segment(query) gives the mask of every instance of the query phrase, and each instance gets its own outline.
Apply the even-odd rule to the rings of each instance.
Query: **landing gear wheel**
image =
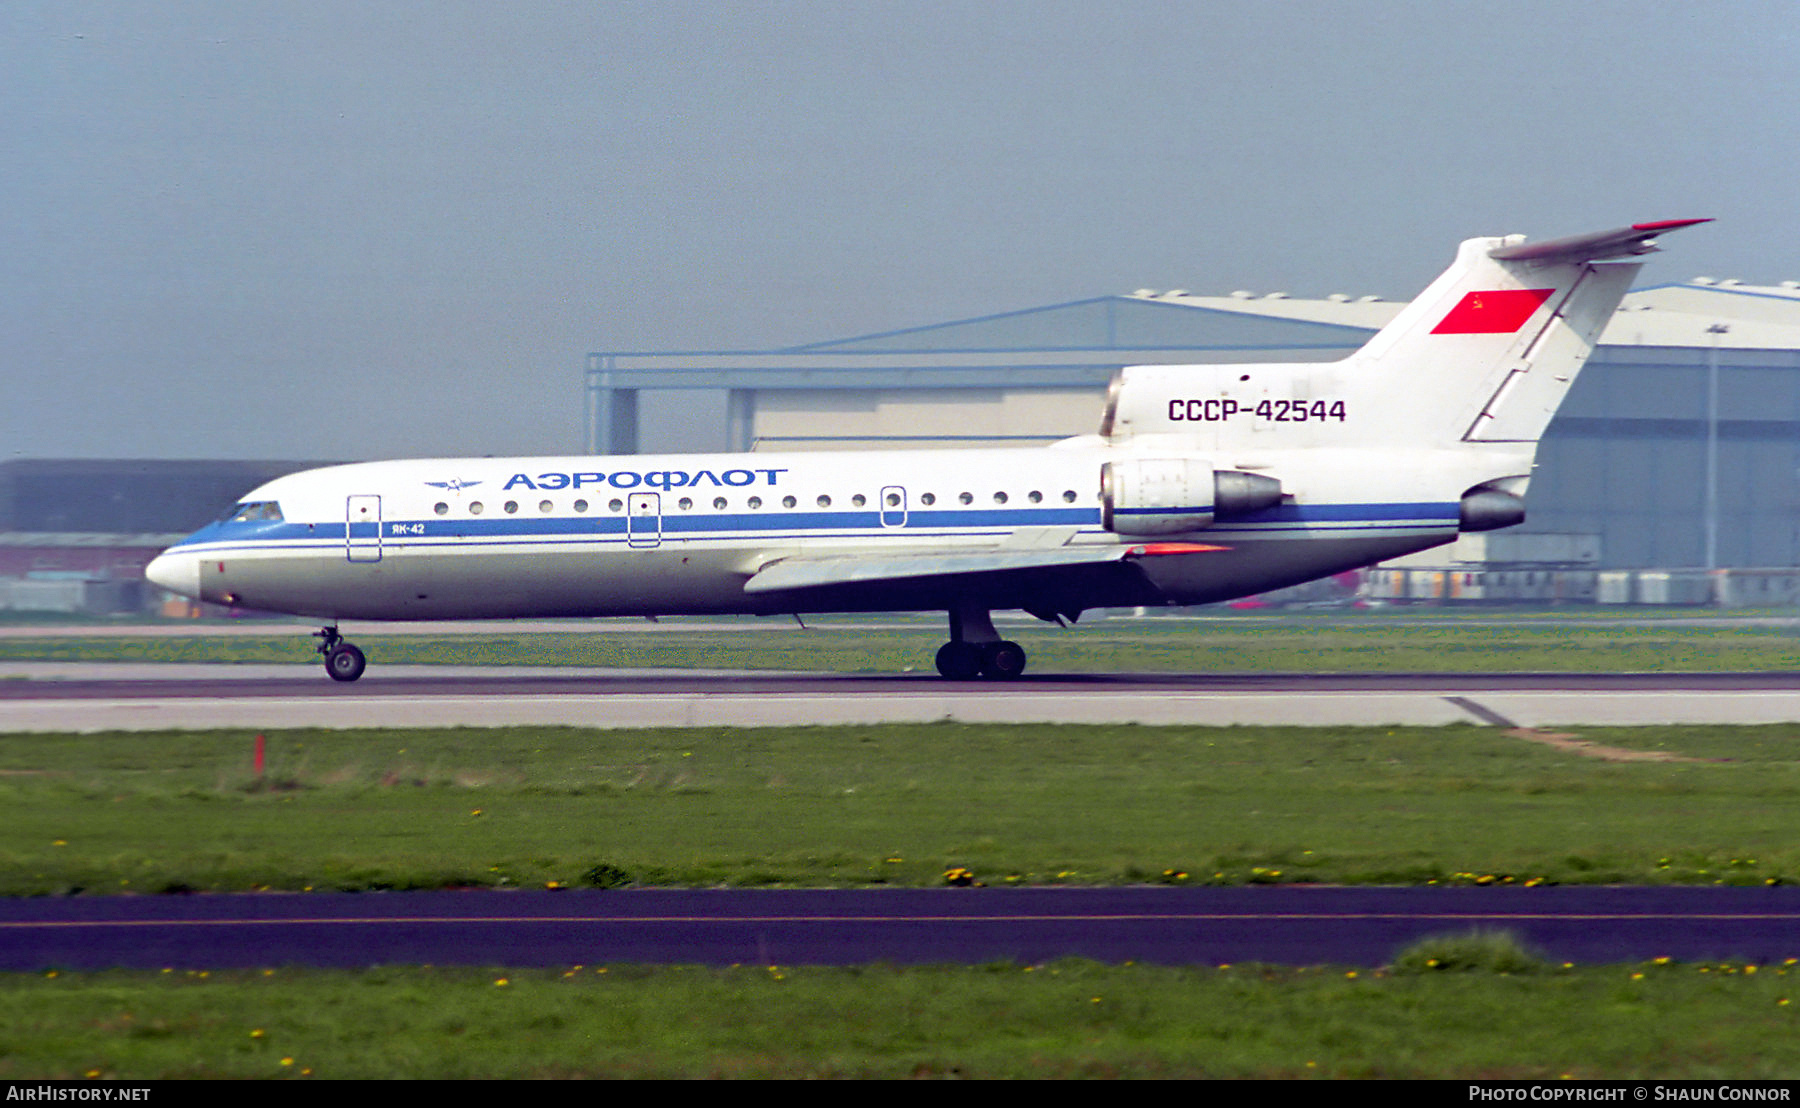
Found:
[[[1025,667],[1027,659],[1026,652],[1016,643],[1009,640],[982,644],[980,651],[980,669],[983,676],[999,679],[1010,679],[1020,677]]]
[[[366,667],[365,655],[356,646],[346,643],[341,643],[325,654],[325,668],[332,679],[342,682],[353,682],[362,675]]]
[[[950,641],[941,646],[935,658],[937,670],[943,677],[953,680],[968,680],[977,677],[982,668],[982,657],[980,649],[973,644],[959,641]]]

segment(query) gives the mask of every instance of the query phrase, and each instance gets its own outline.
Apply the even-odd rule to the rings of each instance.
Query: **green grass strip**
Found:
[[[1585,729],[1579,737],[1599,747],[1653,754],[1664,760],[1607,760],[1524,740],[1495,728],[1246,728],[929,724],[846,727],[618,731],[551,728],[267,732],[265,773],[253,773],[251,731],[0,736],[0,895],[188,889],[363,889],[610,884],[853,887],[939,885],[959,867],[986,885],[1335,883],[1372,884],[1686,883],[1755,885],[1800,882],[1800,726]]]
[[[1528,972],[1361,970],[1334,968],[1110,966],[1068,959],[1043,965],[895,968],[575,966],[533,970],[391,967],[359,972],[296,970],[0,974],[0,1079],[87,1078],[852,1078],[1776,1078],[1800,1076],[1795,967],[1721,963],[1537,968]]]

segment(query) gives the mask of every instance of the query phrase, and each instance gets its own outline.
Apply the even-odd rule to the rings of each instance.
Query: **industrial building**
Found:
[[[325,463],[264,461],[17,459],[0,464],[0,610],[79,612],[92,615],[131,613],[160,605],[162,599],[144,586],[143,567],[165,547],[209,522],[246,490],[275,477]]]
[[[1368,577],[1366,592],[1393,598],[1764,604],[1800,602],[1800,282],[1763,287],[1703,278],[1630,293],[1542,442],[1524,526],[1475,536]],[[725,394],[728,442],[736,450],[811,450],[1042,444],[1096,430],[1107,383],[1125,364],[1332,361],[1358,348],[1404,305],[1371,297],[1294,298],[1280,293],[1201,296],[1182,291],[1139,291],[773,351],[596,353],[587,357],[585,386],[589,452],[630,454],[639,450],[639,394],[646,390],[709,390]],[[0,463],[0,608],[127,611],[159,602],[142,590],[142,567],[158,550],[201,525],[246,488],[324,462],[27,460]]]
[[[637,449],[637,393],[645,389],[727,389],[731,447],[742,450],[1026,444],[1095,431],[1108,381],[1129,364],[1326,361],[1348,355],[1400,311],[1401,303],[1341,295],[1312,300],[1239,291],[1222,297],[1143,291],[774,351],[589,354],[587,373],[589,448],[599,454]],[[1542,442],[1523,534],[1592,537],[1593,568],[1800,567],[1800,282],[1761,287],[1704,278],[1631,292]]]

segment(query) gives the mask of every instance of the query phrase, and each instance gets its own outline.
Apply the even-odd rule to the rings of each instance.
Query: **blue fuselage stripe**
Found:
[[[410,547],[518,544],[567,544],[592,540],[621,543],[624,539],[710,542],[839,538],[878,539],[1002,536],[1020,527],[1065,526],[1097,529],[1101,516],[1096,508],[914,509],[903,518],[876,510],[705,514],[666,513],[628,519],[625,515],[383,520],[379,542]],[[1280,505],[1205,529],[1210,534],[1241,539],[1380,530],[1429,531],[1455,530],[1459,510],[1455,502],[1345,505]],[[203,548],[215,552],[276,548],[341,548],[346,540],[345,523],[257,522],[212,523],[170,549]],[[350,537],[371,544],[377,541],[373,523],[351,527]],[[1154,514],[1182,514],[1165,508]]]

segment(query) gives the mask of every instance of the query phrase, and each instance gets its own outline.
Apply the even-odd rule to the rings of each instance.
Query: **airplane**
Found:
[[[319,618],[318,649],[330,678],[347,683],[363,676],[366,656],[338,633],[338,621],[917,611],[947,612],[949,636],[934,660],[945,679],[1016,679],[1026,668],[1025,650],[997,634],[991,612],[1016,609],[1060,625],[1093,608],[1195,605],[1239,598],[1331,575],[1521,522],[1538,440],[1643,263],[1610,261],[1655,252],[1657,236],[1707,219],[1659,221],[1536,243],[1517,235],[1464,240],[1449,268],[1355,354],[1331,363],[1126,366],[1110,384],[1098,433],[1034,448],[819,453],[590,456],[374,461],[309,470],[270,481],[150,562],[145,576],[168,591],[210,603]]]

